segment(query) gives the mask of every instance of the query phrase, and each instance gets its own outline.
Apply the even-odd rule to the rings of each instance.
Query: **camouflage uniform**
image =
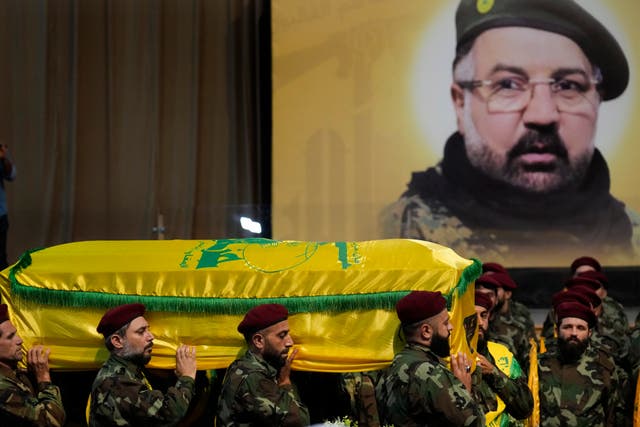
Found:
[[[629,349],[630,343],[628,334],[629,330],[629,322],[625,312],[623,306],[612,298],[607,295],[602,302],[603,312],[598,321],[598,328],[602,336],[606,337],[618,363],[626,369],[628,366]]]
[[[368,371],[366,372],[353,372],[343,373],[340,377],[340,384],[342,391],[349,399],[352,417],[357,423],[359,427],[380,427],[381,425],[376,401],[375,388],[382,371]]]
[[[536,338],[535,329],[531,316],[527,308],[523,304],[510,300],[509,309],[506,313],[495,312],[489,323],[489,335],[491,340],[500,342],[507,346],[526,373],[529,369],[530,338]]]
[[[140,366],[112,354],[100,370],[92,386],[89,427],[112,426],[168,426],[175,425],[185,416],[194,393],[195,382],[192,378],[185,376],[180,377],[174,386],[169,388],[165,394],[158,390],[152,390]]]
[[[278,385],[277,380],[278,371],[259,355],[248,350],[243,357],[234,361],[229,367],[225,376],[219,398],[216,425],[220,427],[265,426],[305,426],[310,424],[309,412],[307,408],[301,401],[298,393],[294,385]]]
[[[577,363],[563,364],[558,353],[554,350],[540,355],[538,360],[539,372],[540,419],[542,427],[573,426],[586,426],[593,427],[625,425],[624,398],[626,384],[620,380],[615,364],[602,352],[589,345]]]
[[[484,414],[465,387],[428,347],[409,342],[395,357],[391,365],[383,375],[383,379],[376,388],[378,407],[383,422],[397,426],[436,426],[440,427],[453,426],[484,426]]]
[[[639,324],[640,316],[639,312],[634,328],[630,330],[629,335],[630,345],[629,358],[630,382],[635,385],[637,382],[638,375],[640,370],[640,322]]]
[[[49,382],[41,382],[37,384],[37,391],[33,386],[25,371],[13,370],[5,366],[0,366],[0,425],[4,427],[35,426],[46,426],[59,427],[64,425],[66,415],[63,405],[59,388]]]

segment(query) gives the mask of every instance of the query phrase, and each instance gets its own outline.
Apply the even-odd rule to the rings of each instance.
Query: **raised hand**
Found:
[[[29,370],[35,374],[37,382],[51,382],[49,364],[49,360],[50,348],[45,348],[41,345],[36,345],[27,352],[27,366]]]
[[[178,377],[183,376],[187,376],[195,379],[196,375],[197,368],[196,355],[196,351],[194,346],[181,345],[176,352],[176,368],[175,372]]]

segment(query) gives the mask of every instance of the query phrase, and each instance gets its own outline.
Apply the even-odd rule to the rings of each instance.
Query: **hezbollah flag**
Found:
[[[473,282],[482,270],[479,261],[462,258],[450,249],[430,242],[397,239],[359,242],[325,242],[279,241],[264,239],[227,239],[223,240],[90,241],[65,244],[26,253],[0,276],[2,300],[9,305],[11,318],[27,347],[39,343],[51,348],[51,367],[59,369],[91,369],[99,367],[108,356],[102,337],[95,328],[106,309],[120,304],[138,302],[146,304],[148,320],[155,338],[151,367],[169,369],[175,368],[175,349],[182,343],[196,346],[199,369],[226,368],[244,349],[244,339],[235,329],[246,311],[260,303],[281,303],[289,309],[291,333],[299,352],[293,369],[322,372],[371,371],[387,366],[400,345],[395,303],[412,290],[439,290],[445,295],[455,328],[452,334],[452,350],[471,352],[475,329]]]

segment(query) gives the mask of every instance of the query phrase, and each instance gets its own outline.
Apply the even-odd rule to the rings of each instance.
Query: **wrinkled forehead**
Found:
[[[582,50],[574,41],[565,36],[556,33],[525,27],[503,27],[488,30],[480,34],[476,39],[470,52],[473,58],[477,73],[486,75],[493,72],[497,69],[511,68],[523,70],[524,74],[548,77],[560,71],[567,70],[573,70],[580,71],[590,76],[593,72],[591,63]]]

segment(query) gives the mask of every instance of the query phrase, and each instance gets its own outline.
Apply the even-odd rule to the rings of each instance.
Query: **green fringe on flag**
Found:
[[[149,311],[239,315],[245,313],[251,308],[259,304],[272,303],[284,304],[291,313],[338,312],[379,309],[386,310],[393,310],[398,300],[408,294],[411,290],[371,293],[309,296],[297,296],[258,298],[207,298],[168,296],[155,296],[76,291],[56,290],[32,287],[19,283],[15,275],[32,264],[31,253],[41,249],[37,249],[23,254],[20,259],[10,270],[11,292],[19,298],[40,304],[68,307],[87,307],[106,308],[129,303],[143,303]],[[445,297],[449,310],[454,296],[461,296],[467,288],[481,273],[481,262],[473,258],[473,263],[464,270],[457,284]]]

